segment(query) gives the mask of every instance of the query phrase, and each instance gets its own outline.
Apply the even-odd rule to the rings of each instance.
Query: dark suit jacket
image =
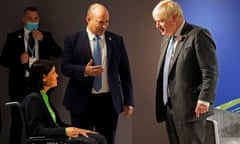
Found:
[[[55,113],[56,117],[57,124],[61,127],[60,128],[55,124],[48,110],[40,93],[34,92],[32,93],[31,93],[25,97],[22,103],[25,120],[27,125],[28,135],[31,136],[37,136],[56,137],[66,137],[65,130],[64,126],[65,127],[69,126],[68,125],[63,123],[60,119],[60,118],[57,112],[52,105],[50,101],[49,102],[51,106],[51,107]]]
[[[63,103],[66,108],[71,111],[77,113],[81,113],[85,112],[87,106],[90,99],[92,90],[94,77],[85,77],[84,75],[85,67],[92,57],[88,36],[86,31],[81,31],[66,37],[64,42],[64,46],[62,58],[62,71],[64,75],[70,78],[67,86]],[[134,105],[133,92],[132,81],[130,72],[130,68],[127,54],[122,37],[117,35],[110,32],[105,32],[105,36],[107,48],[108,66],[108,81],[110,88],[112,96],[112,100],[117,113],[120,113],[122,110],[122,105]]]
[[[172,61],[170,65],[168,80],[168,94],[171,98],[172,107],[174,112],[176,121],[193,121],[197,119],[194,112],[198,100],[208,101],[211,104],[209,112],[205,115],[201,115],[200,119],[204,117],[208,116],[212,114],[212,105],[214,101],[215,95],[215,91],[218,75],[218,66],[216,52],[216,47],[214,42],[208,30],[191,24],[185,23],[181,33],[182,38],[178,41]],[[156,114],[158,123],[166,119],[166,108],[163,103],[163,68],[165,57],[166,50],[170,39],[170,37],[164,37],[162,40],[160,60],[160,66],[159,73],[157,81],[156,96]]]
[[[11,96],[11,100],[17,101],[21,102],[24,96],[28,93],[27,88],[27,86],[24,75],[25,75],[26,65],[21,63],[20,56],[24,51],[25,53],[24,38],[24,30],[22,29],[15,32],[7,34],[7,38],[4,47],[2,51],[0,62],[3,66],[9,68],[9,95]],[[57,45],[53,38],[51,33],[47,32],[41,31],[44,36],[43,40],[39,42],[39,58],[42,59],[50,59],[51,56],[56,58],[60,57],[62,53],[62,49]]]

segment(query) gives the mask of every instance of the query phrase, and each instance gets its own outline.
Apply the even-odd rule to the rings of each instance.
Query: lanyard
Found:
[[[28,48],[30,52],[32,57],[34,57],[35,51],[34,47],[32,48],[31,49],[30,45],[28,45]]]

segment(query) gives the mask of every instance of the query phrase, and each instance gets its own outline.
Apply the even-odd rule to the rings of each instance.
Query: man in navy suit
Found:
[[[106,30],[109,24],[109,13],[107,9],[104,5],[98,3],[94,3],[89,6],[86,18],[87,26],[86,30],[72,34],[66,37],[64,41],[64,46],[62,58],[62,71],[65,76],[69,77],[69,81],[66,90],[63,105],[70,111],[71,121],[74,126],[92,130],[94,129],[105,136],[109,144],[114,144],[115,138],[119,115],[122,111],[127,117],[133,113],[134,101],[132,81],[129,62],[123,39],[122,37]],[[96,65],[96,61],[94,58],[94,49],[96,40],[96,36],[98,37],[101,50],[101,64]],[[97,76],[101,76],[100,90],[93,88],[94,80]]]
[[[153,18],[156,23],[156,28],[160,31],[163,36],[160,53],[159,68],[156,91],[156,111],[157,121],[161,122],[165,121],[169,138],[170,144],[203,144],[205,137],[205,127],[206,119],[208,116],[213,114],[213,107],[218,76],[218,66],[216,50],[216,46],[210,32],[206,29],[186,22],[181,8],[178,3],[171,0],[163,0],[158,3],[152,12]],[[172,47],[172,53],[170,51]]]
[[[15,101],[22,102],[23,98],[29,93],[28,77],[29,73],[28,71],[32,63],[38,59],[50,59],[51,57],[58,58],[62,55],[62,49],[57,45],[53,38],[51,33],[42,31],[38,29],[40,20],[39,14],[38,10],[34,7],[28,7],[24,9],[24,14],[22,19],[24,27],[18,31],[7,34],[7,38],[4,47],[2,51],[0,62],[2,66],[9,68],[9,93],[11,101]],[[17,113],[16,114],[13,107],[12,114],[12,121],[10,139],[10,144],[15,144],[20,142],[20,134],[19,134],[21,126]],[[30,33],[32,37],[32,41],[33,45],[29,44]]]

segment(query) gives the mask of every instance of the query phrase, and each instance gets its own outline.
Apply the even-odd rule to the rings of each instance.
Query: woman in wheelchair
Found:
[[[27,126],[28,136],[43,136],[53,138],[69,138],[75,141],[83,142],[85,144],[105,144],[107,143],[104,136],[94,131],[73,127],[66,124],[61,121],[59,116],[56,110],[53,106],[50,99],[50,93],[58,84],[58,80],[57,82],[58,75],[56,71],[55,65],[50,61],[46,60],[38,60],[32,64],[30,71],[30,83],[32,92],[26,96],[22,103],[24,116],[26,121]]]

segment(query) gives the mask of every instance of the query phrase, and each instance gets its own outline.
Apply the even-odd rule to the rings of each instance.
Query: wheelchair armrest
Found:
[[[7,102],[6,101],[5,106],[14,106],[21,107],[21,104],[19,102],[15,101],[10,101],[12,102]]]

